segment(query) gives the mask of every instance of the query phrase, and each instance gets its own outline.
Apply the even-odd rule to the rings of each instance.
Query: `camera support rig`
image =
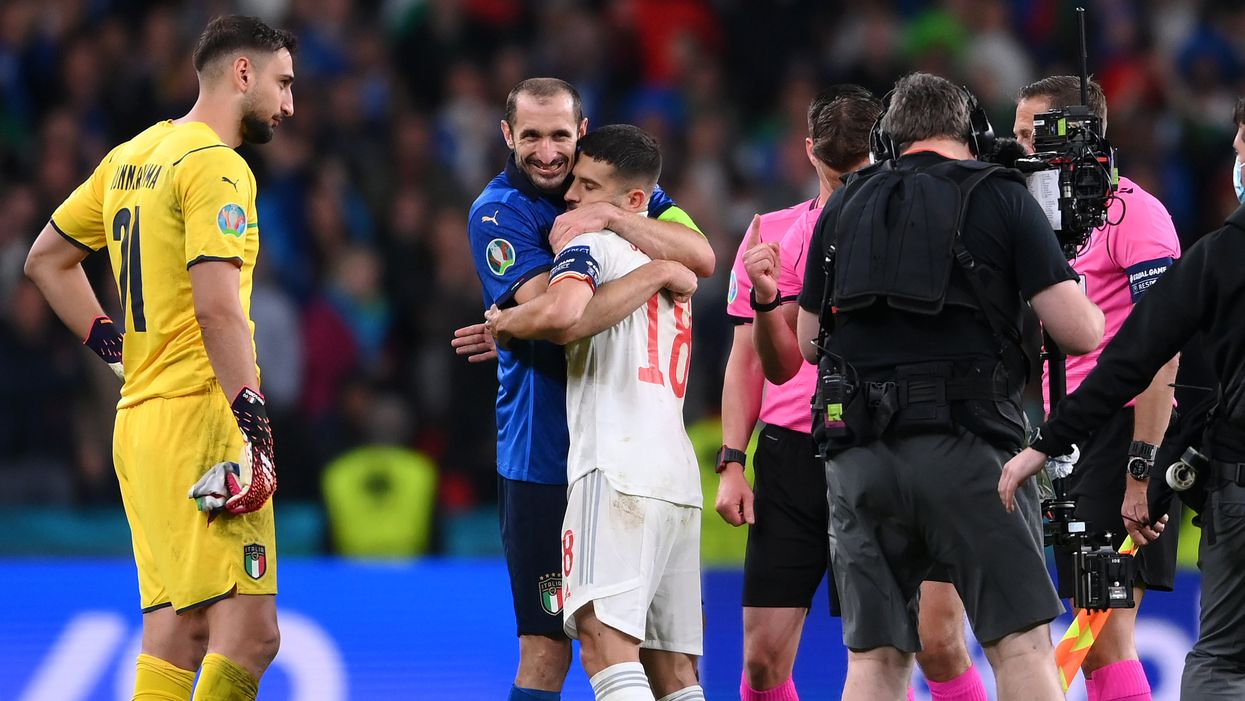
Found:
[[[1114,163],[1114,151],[1104,136],[1102,121],[1088,108],[1088,79],[1084,8],[1077,8],[1080,45],[1081,105],[1056,109],[1034,116],[1035,154],[1017,160],[1016,167],[1029,174],[1032,191],[1035,173],[1050,172],[1057,183],[1057,208],[1060,227],[1052,217],[1052,224],[1066,257],[1073,259],[1086,244],[1093,230],[1107,223],[1107,210],[1118,180]],[[1071,470],[1067,460],[1054,470],[1048,460],[1048,473],[1052,473],[1053,498],[1042,501],[1044,543],[1072,556],[1075,581],[1073,600],[1077,607],[1092,610],[1134,607],[1135,564],[1132,556],[1113,551],[1110,531],[1089,532],[1087,524],[1076,517],[1076,501],[1068,495],[1066,479]],[[1066,396],[1066,356],[1049,335],[1044,333],[1044,358],[1048,366],[1051,410]]]
[[[1073,597],[1074,606],[1090,610],[1102,610],[1112,608],[1133,608],[1135,604],[1133,589],[1135,577],[1135,563],[1132,555],[1117,553],[1112,547],[1112,533],[1105,531],[1090,532],[1086,523],[1076,518],[1076,501],[1068,493],[1066,479],[1071,470],[1070,466],[1053,469],[1049,460],[1048,468],[1055,496],[1042,502],[1044,544],[1071,555],[1075,582]],[[1048,335],[1044,333],[1045,358],[1049,368],[1050,401],[1052,409],[1066,394],[1065,356]]]

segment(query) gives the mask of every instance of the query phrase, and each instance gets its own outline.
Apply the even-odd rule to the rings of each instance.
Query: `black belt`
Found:
[[[885,395],[892,395],[900,409],[910,406],[926,404],[945,405],[949,402],[972,400],[1002,400],[1008,398],[1002,393],[997,391],[992,381],[982,378],[960,378],[954,379],[932,378],[922,378],[876,382],[866,382],[866,389],[871,404],[877,404]]]
[[[1212,460],[1211,463],[1213,469],[1214,475],[1217,480],[1235,483],[1240,486],[1245,486],[1245,462],[1236,462],[1234,463]]]

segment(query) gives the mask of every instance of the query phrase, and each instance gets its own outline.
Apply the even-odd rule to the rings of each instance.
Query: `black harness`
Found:
[[[1020,309],[1014,287],[999,284],[996,272],[977,263],[962,241],[962,232],[972,194],[987,178],[998,177],[1024,182],[1018,172],[978,161],[948,161],[917,170],[896,168],[892,160],[863,169],[849,178],[835,219],[833,233],[824,240],[827,281],[821,313],[822,377],[840,377],[846,382],[839,422],[820,415],[814,425],[824,425],[823,436],[830,451],[868,442],[886,434],[955,430],[957,424],[1004,448],[1019,449],[1027,427],[1018,401],[1030,366],[1020,341]],[[932,362],[898,365],[891,377],[860,379],[850,365],[827,350],[838,315],[864,312],[882,305],[901,312],[927,316],[941,315],[947,307],[969,309],[990,328],[997,360],[989,363]]]

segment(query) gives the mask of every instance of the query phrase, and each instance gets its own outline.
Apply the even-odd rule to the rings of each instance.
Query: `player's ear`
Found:
[[[648,194],[642,188],[631,188],[628,192],[626,202],[629,210],[637,212],[642,210],[648,199]]]
[[[248,89],[255,78],[254,67],[250,60],[245,56],[239,56],[232,62],[232,72],[234,81],[238,88],[244,91]]]
[[[588,120],[585,116],[581,121],[579,125],[577,138],[581,138],[585,136],[587,132],[588,124]]]
[[[818,161],[814,155],[813,148],[813,140],[806,136],[805,145],[806,155],[810,163],[816,168],[818,163]]]
[[[503,118],[500,122],[500,127],[505,143],[509,149],[514,150],[514,144],[513,135],[509,123]]]

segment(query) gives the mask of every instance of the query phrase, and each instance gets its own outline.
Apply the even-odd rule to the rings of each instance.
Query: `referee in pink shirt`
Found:
[[[1155,376],[1148,387],[1080,446],[1081,457],[1068,481],[1069,494],[1076,499],[1076,514],[1092,530],[1111,531],[1116,549],[1129,533],[1141,544],[1136,532],[1150,523],[1147,493],[1151,482],[1163,482],[1162,474],[1151,480],[1156,454],[1173,413],[1173,386],[1179,359],[1173,357]],[[1161,202],[1128,179],[1120,177],[1117,194],[1110,204],[1107,225],[1093,231],[1085,247],[1070,262],[1087,297],[1103,311],[1106,331],[1097,351],[1067,359],[1067,392],[1073,392],[1097,364],[1102,350],[1115,336],[1135,304],[1180,255],[1179,241],[1170,216]],[[1135,648],[1134,631],[1138,608],[1116,609],[1083,663],[1089,701],[1149,701],[1152,693]],[[1080,79],[1072,76],[1050,76],[1023,88],[1019,94],[1013,134],[1030,154],[1034,149],[1034,115],[1051,110],[1080,104]],[[1147,590],[1172,591],[1175,575],[1181,502],[1173,499],[1166,535],[1142,548],[1137,556],[1138,578],[1134,593],[1138,605]],[[1059,596],[1071,598],[1074,586],[1072,558],[1056,551]],[[1087,105],[1106,127],[1107,110],[1103,90],[1091,81]],[[1050,385],[1047,371],[1043,386],[1049,412]]]

